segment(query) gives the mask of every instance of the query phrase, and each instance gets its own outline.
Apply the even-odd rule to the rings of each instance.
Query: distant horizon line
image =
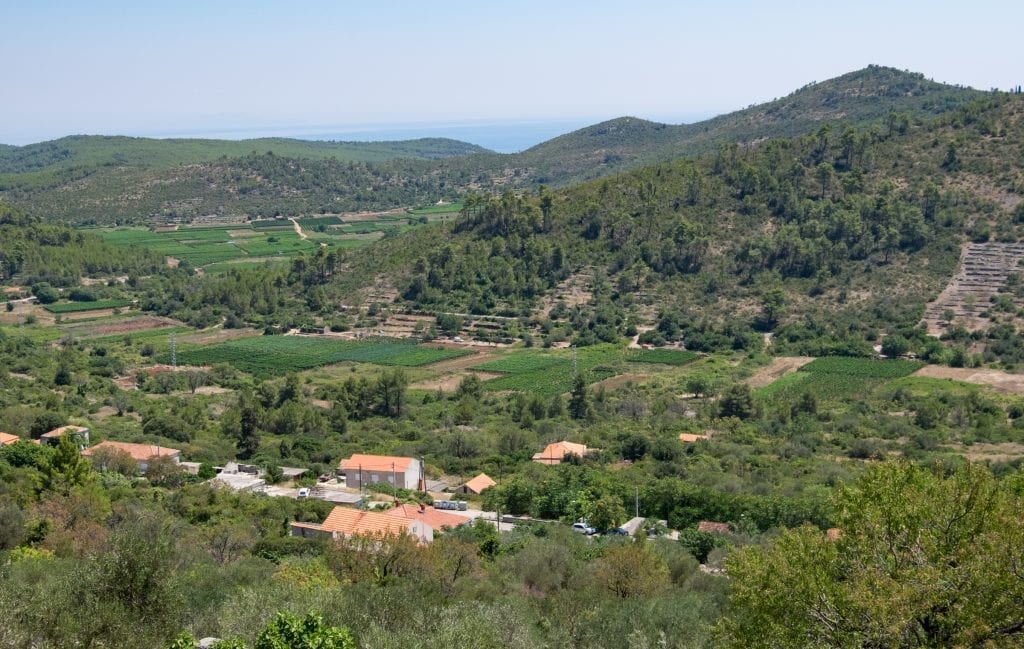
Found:
[[[293,126],[279,125],[243,126],[205,126],[189,128],[131,128],[118,132],[102,130],[72,133],[39,139],[16,139],[22,143],[0,142],[6,146],[23,147],[73,137],[130,137],[161,140],[185,139],[234,140],[281,138],[315,141],[374,142],[385,141],[397,141],[441,137],[459,140],[493,149],[485,143],[455,137],[455,131],[472,131],[474,135],[488,136],[488,131],[508,130],[550,132],[554,126],[566,128],[549,137],[555,137],[578,129],[627,116],[673,125],[689,123],[713,117],[716,113],[692,113],[685,115],[659,115],[648,117],[621,115],[613,117],[539,118],[512,118],[422,121],[306,124]]]

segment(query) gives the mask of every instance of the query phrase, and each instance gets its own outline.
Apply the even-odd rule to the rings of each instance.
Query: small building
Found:
[[[550,444],[542,451],[536,454],[532,457],[533,461],[547,465],[558,465],[568,456],[575,456],[581,458],[585,457],[588,452],[587,445],[563,441]]]
[[[55,446],[61,437],[68,433],[77,434],[82,440],[84,444],[88,445],[90,429],[85,427],[74,425],[65,425],[42,434],[39,439],[39,444]]]
[[[706,434],[680,433],[678,437],[679,441],[687,444],[710,439],[710,436]]]
[[[731,534],[731,529],[728,523],[707,521],[699,521],[697,528],[699,532],[718,534]]]
[[[423,468],[420,460],[408,457],[368,455],[364,454],[354,454],[349,458],[341,461],[338,473],[344,475],[349,488],[361,489],[363,485],[381,482],[387,483],[398,488],[415,490],[423,488]]]
[[[488,488],[496,485],[495,481],[484,473],[481,473],[458,488],[457,493],[478,495]]]
[[[148,444],[125,443],[106,440],[91,447],[84,449],[81,454],[87,457],[91,456],[99,449],[109,449],[116,452],[123,452],[136,461],[141,472],[145,473],[150,462],[157,457],[170,457],[175,464],[180,463],[181,451],[177,449]]]
[[[430,543],[433,539],[433,528],[417,519],[409,519],[393,514],[357,510],[346,507],[335,507],[323,522],[319,524],[292,522],[290,526],[291,535],[304,538],[344,538],[352,536],[377,536],[393,534],[410,534],[421,544]]]
[[[20,440],[18,436],[8,433],[4,432],[0,432],[0,447],[12,444]]]

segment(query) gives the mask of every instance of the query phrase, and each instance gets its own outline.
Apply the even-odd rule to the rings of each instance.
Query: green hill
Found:
[[[875,65],[823,82],[810,84],[785,97],[693,124],[666,125],[630,117],[624,117],[588,127],[553,139],[510,158],[512,166],[531,170],[535,181],[556,184],[606,175],[611,171],[712,151],[725,141],[744,144],[771,138],[797,136],[813,130],[816,125],[827,122],[837,126],[845,124],[876,124],[887,129],[890,118],[914,120],[936,115],[983,96],[980,91],[928,81],[923,75]]]
[[[562,186],[668,160],[712,152],[725,143],[747,144],[808,133],[820,124],[869,126],[887,134],[987,95],[978,91],[935,83],[918,74],[874,66],[824,82],[809,85],[784,98],[695,124],[671,126],[625,116],[563,135],[518,154],[502,155],[448,140],[423,140],[401,143],[331,143],[284,140],[221,141],[78,137],[0,151],[0,194],[37,216],[77,223],[133,222],[189,219],[211,215],[248,216],[389,209],[454,198],[470,191],[499,192],[508,188],[535,188],[542,184]]]
[[[255,153],[271,153],[284,157],[339,160],[349,162],[379,162],[399,158],[436,159],[485,152],[482,147],[450,139],[432,138],[390,142],[349,142],[309,141],[281,138],[265,138],[242,140],[191,139],[158,139],[115,136],[78,135],[20,147],[0,146],[0,174],[31,172],[93,166],[121,166],[157,168],[214,161],[221,158],[233,158]]]
[[[470,197],[460,219],[448,226],[411,233],[349,256],[348,271],[338,279],[340,295],[387,283],[414,308],[532,318],[555,339],[573,337],[580,343],[617,339],[634,324],[656,324],[658,340],[703,340],[708,347],[739,344],[755,331],[783,333],[777,345],[808,353],[845,352],[867,353],[879,331],[915,327],[925,308],[955,273],[963,241],[1024,241],[1024,176],[1016,160],[1024,141],[1024,100],[1021,96],[994,95],[931,120],[886,130],[821,127],[807,136],[775,139],[752,147],[726,146],[712,154],[655,165],[541,196]],[[582,301],[565,286],[575,280],[586,291]]]

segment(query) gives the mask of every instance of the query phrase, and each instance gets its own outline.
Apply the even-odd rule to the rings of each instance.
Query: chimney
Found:
[[[419,505],[419,512],[422,513],[420,514],[425,513],[425,504],[421,502]]]

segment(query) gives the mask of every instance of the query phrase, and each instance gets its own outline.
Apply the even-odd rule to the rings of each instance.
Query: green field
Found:
[[[295,231],[291,221],[283,219],[263,219],[244,224],[195,227],[181,227],[174,231],[158,232],[144,228],[104,229],[97,231],[103,239],[115,245],[147,248],[165,256],[178,259],[195,267],[213,267],[214,272],[223,272],[226,264],[251,260],[257,262],[272,261],[276,258],[289,259],[303,253],[309,254],[322,245],[329,247],[352,248],[371,244],[373,240],[364,236],[373,233],[396,234],[423,225],[410,223],[407,215],[394,216],[386,215],[375,219],[359,221],[343,225],[339,217],[306,217],[297,219],[308,238],[303,240]]]
[[[342,362],[361,362],[387,366],[417,367],[468,354],[468,351],[429,347],[395,339],[379,339],[355,341],[332,338],[303,336],[255,336],[182,351],[177,354],[177,362],[184,365],[206,365],[226,363],[251,374],[267,377]]]
[[[799,368],[803,372],[837,374],[868,378],[897,378],[910,375],[925,365],[923,362],[906,360],[888,360],[846,357],[821,357]]]
[[[690,363],[698,357],[696,353],[684,350],[662,349],[642,349],[640,350],[629,350],[626,355],[626,360],[631,362],[654,363],[673,365],[684,365]]]
[[[323,217],[307,217],[295,219],[303,229],[314,229],[321,226],[329,227],[342,225],[343,221],[338,216],[325,216]]]
[[[121,308],[130,306],[131,301],[123,299],[112,299],[108,300],[101,300],[89,302],[65,302],[49,304],[42,306],[46,311],[56,314],[73,313],[115,308]]]
[[[456,213],[462,211],[463,203],[452,203],[447,205],[437,205],[409,210],[410,214],[418,216],[424,215]]]
[[[899,360],[887,360],[846,357],[821,357],[803,366],[796,372],[787,375],[756,391],[759,397],[776,401],[787,401],[795,399],[804,393],[809,393],[824,401],[848,399],[856,395],[864,395],[892,380],[908,376],[925,364],[917,361]]]
[[[575,373],[571,350],[524,350],[511,353],[500,359],[481,364],[472,368],[483,371],[501,373],[505,375],[483,383],[486,389],[494,391],[514,390],[548,396],[565,393],[571,389]],[[625,351],[617,345],[604,344],[581,348],[576,351],[576,368],[589,384],[620,374]]]

